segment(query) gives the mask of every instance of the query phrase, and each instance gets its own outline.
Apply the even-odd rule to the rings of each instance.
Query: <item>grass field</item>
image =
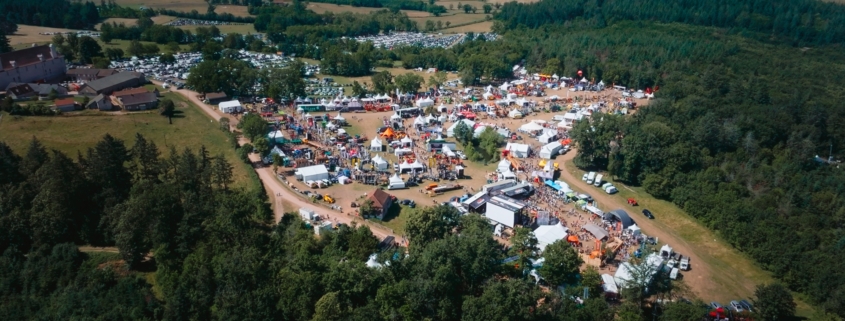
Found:
[[[750,297],[754,294],[733,282],[739,279],[745,279],[757,284],[770,283],[774,281],[771,273],[764,271],[755,261],[726,242],[715,232],[707,228],[671,202],[656,199],[650,195],[641,187],[628,186],[621,183],[612,181],[611,177],[606,177],[606,181],[612,182],[618,188],[619,193],[613,195],[622,202],[630,197],[636,199],[640,208],[646,208],[652,211],[657,218],[652,222],[665,231],[675,235],[690,245],[700,257],[717,275],[709,282],[715,282],[725,289],[725,295],[731,295],[729,300],[739,297]],[[799,316],[810,316],[814,311],[812,306],[797,298],[797,312]],[[565,162],[565,169],[580,178],[584,171],[576,168],[573,162]]]
[[[317,13],[321,14],[327,12],[338,13],[345,12],[349,12],[363,14],[386,9],[386,8],[359,7],[355,7],[348,5],[340,5],[324,3],[315,3],[317,2],[307,4],[307,8]],[[427,17],[431,15],[427,12],[422,11],[400,10],[411,18],[418,17]]]
[[[461,13],[459,14],[449,15],[445,15],[438,17],[432,16],[415,18],[411,18],[411,20],[415,21],[420,29],[424,29],[426,21],[430,20],[436,23],[441,20],[445,29],[445,27],[447,22],[450,22],[452,25],[465,24],[476,22],[481,22],[486,20],[486,15],[482,13],[468,14]]]
[[[213,122],[195,106],[191,105],[179,94],[165,92],[164,96],[177,102],[177,111],[181,112],[174,120],[171,126],[166,118],[161,116],[155,111],[133,113],[122,115],[94,112],[86,115],[76,116],[77,112],[70,113],[66,116],[48,117],[23,117],[4,114],[0,123],[0,141],[4,141],[18,154],[24,154],[32,137],[36,136],[46,147],[64,152],[71,158],[75,158],[78,150],[84,154],[87,149],[94,146],[106,133],[123,140],[130,149],[136,133],[140,133],[156,143],[163,156],[169,155],[169,149],[172,145],[180,152],[186,148],[196,150],[204,144],[212,156],[222,154],[233,166],[233,175],[237,186],[246,187],[250,184],[247,171],[251,169],[241,162],[231,147],[225,134],[218,129],[217,123]]]
[[[222,25],[216,26],[222,34],[233,33],[247,34],[249,33],[254,34],[258,32],[255,29],[253,24],[240,24],[238,25]],[[210,27],[208,26],[191,25],[193,26],[180,26],[178,27],[185,30],[189,30],[193,32],[200,27]]]
[[[155,9],[162,8],[179,11],[188,12],[195,10],[201,13],[206,13],[208,5],[205,1],[201,0],[114,0],[118,5],[127,7],[136,8],[143,6]],[[216,5],[216,9],[215,12],[219,14],[228,13],[238,16],[249,16],[246,6],[224,5]]]

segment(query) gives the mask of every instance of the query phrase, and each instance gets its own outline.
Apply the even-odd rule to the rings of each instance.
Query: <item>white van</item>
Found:
[[[618,192],[618,191],[613,185],[609,186],[604,189],[607,194],[614,194]]]
[[[679,269],[677,268],[672,268],[670,274],[670,279],[674,280],[677,279],[677,278],[679,274]]]
[[[589,172],[588,176],[586,180],[587,184],[593,184],[596,176],[596,172]]]
[[[595,179],[594,183],[593,184],[594,186],[599,187],[601,186],[602,182],[603,175],[602,174],[598,174]]]

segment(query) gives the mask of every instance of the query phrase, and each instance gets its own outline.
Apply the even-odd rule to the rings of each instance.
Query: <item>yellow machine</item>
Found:
[[[336,202],[335,201],[330,195],[324,195],[323,198],[324,201],[331,204]]]

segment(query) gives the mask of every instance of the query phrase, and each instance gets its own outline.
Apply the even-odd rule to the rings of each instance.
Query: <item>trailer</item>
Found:
[[[680,270],[687,271],[690,269],[690,261],[689,257],[682,257],[680,261],[679,268]]]
[[[428,192],[431,197],[441,194],[445,192],[462,188],[463,187],[459,184],[449,184],[445,185],[439,186],[433,188]]]

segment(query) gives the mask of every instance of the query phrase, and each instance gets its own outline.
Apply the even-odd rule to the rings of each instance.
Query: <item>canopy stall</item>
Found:
[[[376,156],[372,158],[372,161],[374,169],[378,171],[384,171],[388,169],[388,163],[385,159],[378,155],[376,155]]]
[[[444,145],[442,149],[440,150],[444,153],[443,154],[449,157],[456,157],[456,155],[451,149],[448,145]]]
[[[371,140],[371,141],[369,150],[372,151],[376,152],[380,152],[383,151],[383,146],[384,146],[381,140],[377,137],[376,137]]]

